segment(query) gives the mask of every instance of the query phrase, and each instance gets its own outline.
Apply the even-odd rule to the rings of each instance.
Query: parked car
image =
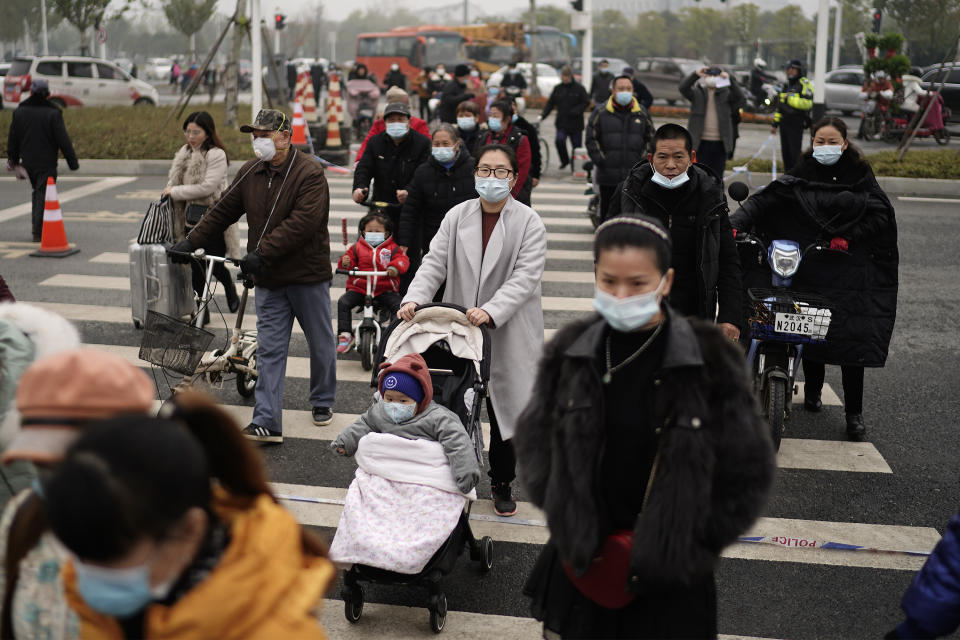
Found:
[[[939,76],[939,65],[928,67],[921,79],[923,88],[928,90],[935,91],[939,88],[942,80],[943,86],[941,93],[945,106],[951,110],[950,122],[960,122],[960,63],[954,63],[945,65],[946,77]]]
[[[145,79],[162,80],[169,80],[173,62],[170,58],[149,58],[144,66]]]
[[[545,96],[549,96],[556,85],[560,84],[561,80],[557,69],[545,63],[540,62],[537,67],[538,75],[538,87],[540,95]],[[529,87],[532,85],[532,67],[530,63],[525,62],[521,62],[516,65],[517,70],[522,74]],[[503,66],[491,75],[488,81],[488,86],[499,86],[506,71],[507,67]]]
[[[679,93],[679,85],[686,76],[704,66],[706,64],[699,60],[676,58],[664,58],[654,57],[640,59],[634,68],[636,77],[646,86],[655,99],[664,99],[671,105],[679,101],[686,101]]]
[[[135,79],[111,62],[98,58],[74,56],[40,56],[16,58],[4,80],[3,98],[5,103],[14,106],[27,97],[33,80],[39,78],[47,80],[50,88],[50,100],[62,108],[73,106],[158,105],[159,97],[156,88],[146,82]]]
[[[860,96],[864,82],[864,74],[863,67],[859,65],[848,65],[839,67],[827,73],[825,77],[825,108],[829,110],[840,111],[845,115],[849,116],[863,109],[864,103]]]
[[[601,60],[607,60],[609,65],[609,71],[615,76],[620,75],[624,68],[631,66],[626,60],[618,58],[607,57],[595,55],[592,60],[593,75],[597,73],[599,64]],[[572,59],[571,66],[574,72],[575,78],[578,82],[582,82],[582,57]],[[589,91],[589,80],[585,85]]]

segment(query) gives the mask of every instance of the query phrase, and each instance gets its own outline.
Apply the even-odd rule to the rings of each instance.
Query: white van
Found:
[[[16,58],[4,79],[3,92],[4,103],[15,106],[29,95],[30,85],[35,78],[47,80],[50,90],[50,100],[62,108],[79,106],[159,105],[158,91],[150,84],[133,78],[114,63],[100,58],[73,56],[41,56]]]

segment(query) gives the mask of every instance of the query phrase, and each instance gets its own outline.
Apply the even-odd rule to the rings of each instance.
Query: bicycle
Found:
[[[389,311],[382,308],[375,309],[374,293],[376,289],[377,278],[390,276],[388,271],[366,271],[354,269],[342,269],[338,268],[335,273],[349,276],[366,278],[366,290],[362,310],[362,321],[353,329],[354,339],[354,348],[360,353],[363,370],[370,371],[377,357],[382,334],[382,325],[385,321],[391,321]],[[379,311],[380,319],[375,317]]]
[[[541,155],[541,171],[544,172],[549,169],[550,157],[550,143],[541,135],[540,126],[540,121],[538,120],[532,123],[532,125],[537,132],[538,136],[538,143]]]

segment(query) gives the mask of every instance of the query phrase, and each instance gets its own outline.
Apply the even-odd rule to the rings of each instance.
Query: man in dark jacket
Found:
[[[632,78],[622,74],[614,80],[614,94],[603,104],[598,106],[590,116],[587,132],[586,147],[595,168],[595,178],[600,190],[600,213],[602,220],[608,217],[606,213],[614,196],[618,184],[624,180],[634,165],[646,157],[653,134],[653,125],[649,116],[634,96]]]
[[[384,91],[395,86],[406,91],[407,87],[407,78],[399,68],[398,63],[393,63],[390,68],[384,79],[383,87]]]
[[[718,176],[722,178],[727,160],[732,158],[737,133],[736,122],[739,122],[739,110],[743,100],[743,93],[737,81],[725,71],[715,66],[702,68],[690,74],[679,86],[679,91],[691,104],[688,127],[699,162],[708,167]]]
[[[591,83],[590,96],[591,100],[597,105],[605,103],[611,95],[611,87],[614,77],[609,68],[608,60],[604,59],[599,62],[598,72],[594,76]]]
[[[315,99],[319,101],[321,97],[323,88],[327,85],[327,75],[322,64],[316,63],[310,66],[310,70],[311,82],[313,86]]]
[[[579,83],[575,82],[572,69],[568,66],[564,66],[561,71],[561,83],[555,86],[540,117],[544,120],[553,109],[557,110],[555,123],[556,133],[555,142],[560,162],[560,170],[564,169],[571,164],[566,144],[569,138],[573,151],[582,145],[582,134],[584,126],[583,115],[589,105],[590,99],[584,87]]]
[[[653,95],[645,85],[636,77],[636,73],[632,67],[625,67],[622,72],[624,74],[630,77],[633,84],[633,90],[640,104],[645,110],[649,111],[653,101]]]
[[[521,133],[527,137],[530,147],[531,162],[530,167],[531,189],[536,187],[539,183],[542,173],[542,155],[540,147],[540,137],[538,125],[535,125],[520,115],[517,102],[517,97],[505,96],[512,106],[514,111],[513,115],[511,119],[513,126]]]
[[[689,132],[678,124],[665,124],[658,129],[653,139],[654,151],[646,157],[648,161],[635,166],[623,184],[618,187],[619,197],[613,200],[607,215],[646,215],[659,219],[671,234],[675,277],[670,296],[670,306],[685,315],[716,321],[725,336],[733,340],[738,339],[741,314],[741,271],[722,182],[714,175],[695,163],[696,157]]]
[[[504,92],[512,96],[518,96],[528,89],[527,83],[522,73],[517,70],[515,62],[509,62],[502,78],[500,85]]]
[[[32,82],[30,97],[23,101],[14,112],[9,131],[7,146],[7,158],[9,167],[24,166],[32,185],[32,240],[39,243],[41,239],[45,202],[46,186],[48,177],[57,178],[57,153],[62,152],[71,170],[76,171],[79,167],[77,158],[66,130],[62,114],[59,108],[48,100],[49,88],[46,80],[38,79]]]
[[[336,366],[335,341],[331,322],[330,287],[332,276],[328,230],[329,212],[329,190],[322,166],[311,156],[292,148],[290,119],[279,110],[261,110],[252,125],[241,127],[241,131],[253,134],[254,149],[260,159],[246,162],[220,201],[211,207],[185,239],[175,245],[171,251],[190,252],[207,246],[246,213],[249,230],[246,255],[240,263],[241,272],[253,277],[257,286],[256,303],[258,341],[256,364],[258,372],[253,420],[242,432],[248,439],[263,442],[282,442],[283,391],[292,325],[294,317],[304,332],[310,355],[310,400],[314,425],[330,425],[336,386]]]
[[[374,190],[372,201],[389,203],[386,212],[393,224],[393,229],[398,229],[401,208],[407,197],[407,187],[417,167],[428,159],[431,153],[431,144],[429,139],[419,133],[411,131],[409,123],[411,118],[409,107],[402,103],[392,103],[384,110],[385,131],[371,138],[363,155],[355,168],[353,198],[358,204],[363,203],[369,193],[370,180],[374,180]]]
[[[443,122],[455,124],[457,108],[460,103],[474,98],[474,94],[466,92],[466,85],[469,79],[470,69],[466,64],[458,64],[455,68],[454,78],[448,82],[442,89],[440,103],[437,110],[439,119]]]

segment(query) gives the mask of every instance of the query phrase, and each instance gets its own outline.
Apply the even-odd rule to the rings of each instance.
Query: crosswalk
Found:
[[[337,524],[342,502],[354,470],[352,461],[336,458],[329,450],[329,443],[366,408],[370,399],[370,373],[363,370],[355,353],[337,359],[338,394],[334,423],[325,427],[314,427],[306,400],[310,370],[302,331],[295,325],[287,371],[287,390],[284,402],[284,445],[262,449],[277,493],[300,521],[330,537]],[[64,215],[73,228],[109,222],[108,240],[79,256],[56,264],[37,275],[31,295],[20,298],[53,311],[79,324],[88,346],[119,355],[134,365],[148,366],[138,359],[139,333],[131,327],[127,243],[135,233],[137,219],[106,216],[85,218],[83,186],[65,190],[60,198],[75,192],[78,205]],[[481,579],[476,571],[459,570],[449,578],[459,584],[450,597],[449,629],[459,638],[539,638],[539,625],[528,617],[525,601],[517,590],[537,551],[549,536],[542,513],[520,495],[518,515],[511,520],[494,516],[485,483],[473,512],[476,535],[490,535],[497,543],[497,564],[490,575]],[[547,270],[543,277],[546,339],[565,323],[592,310],[592,228],[584,213],[586,205],[582,184],[546,180],[535,190],[533,204],[548,228]],[[749,534],[791,540],[826,540],[892,551],[929,551],[940,537],[936,529],[900,523],[882,524],[858,521],[834,510],[825,510],[823,519],[810,519],[789,511],[791,495],[777,501],[777,511],[761,519]],[[816,492],[841,478],[863,483],[896,476],[896,470],[873,444],[804,437],[785,437],[778,458],[778,466],[789,481],[787,490]],[[923,563],[923,556],[894,553],[855,553],[785,545],[737,543],[725,550],[721,573],[732,563],[802,565],[816,569],[914,571]],[[427,614],[394,591],[372,591],[360,624],[347,625],[335,591],[325,603],[323,620],[333,638],[422,638]],[[346,217],[351,241],[364,211],[349,199],[350,182],[340,177],[331,177],[331,258],[335,260],[342,250],[339,220]],[[102,201],[88,208],[97,212],[118,214],[145,204],[157,192],[118,178],[110,186],[114,204],[104,207]],[[229,383],[211,392],[244,425],[251,419],[252,405],[239,397]],[[843,403],[835,390],[826,384],[823,395],[826,416],[836,421]],[[463,595],[487,589],[485,581],[514,591],[505,597]],[[215,319],[210,326],[222,340],[236,316],[224,313],[224,320]],[[744,635],[736,619],[725,619],[720,631]],[[344,277],[336,276],[331,292],[333,303],[343,293]],[[0,221],[16,216],[22,205],[0,210]],[[251,303],[243,325],[253,329],[256,323]],[[227,310],[222,297],[218,295],[219,308]],[[803,401],[802,384],[796,402]]]

